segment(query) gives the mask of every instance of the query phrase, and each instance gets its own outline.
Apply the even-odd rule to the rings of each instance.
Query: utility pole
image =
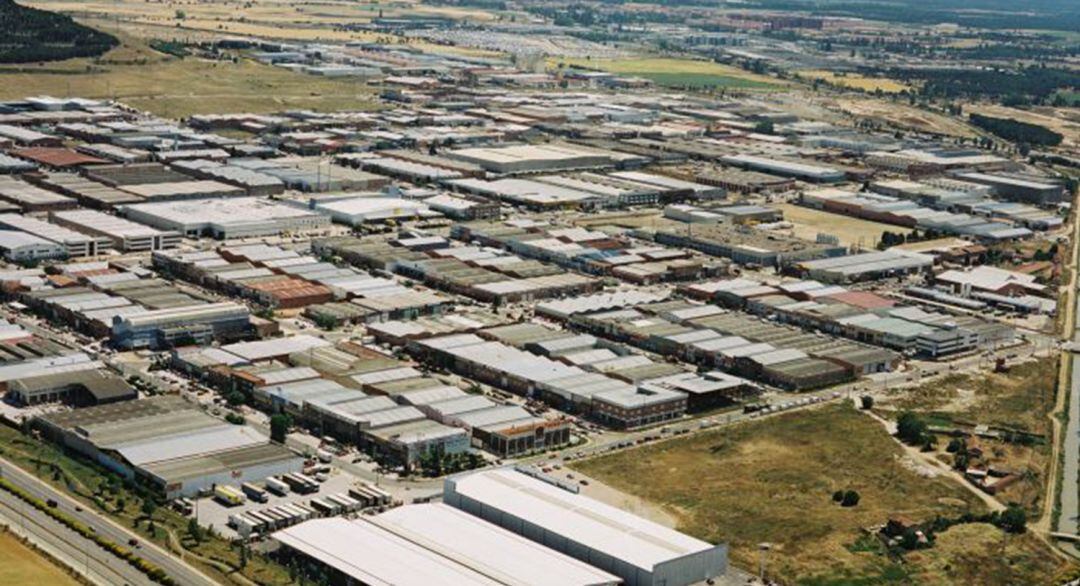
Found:
[[[771,543],[763,542],[758,544],[759,554],[759,579],[764,585],[765,581],[765,571],[767,559],[767,555],[772,546]]]

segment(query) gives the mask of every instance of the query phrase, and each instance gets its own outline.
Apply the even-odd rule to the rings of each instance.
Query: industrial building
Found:
[[[794,268],[805,277],[826,283],[834,283],[838,284],[899,277],[929,272],[934,267],[934,256],[904,251],[881,251],[879,252],[868,252],[827,259],[820,259],[798,263]]]
[[[67,257],[67,253],[64,247],[54,242],[23,232],[11,230],[0,230],[0,254],[9,261],[17,263],[33,263],[41,260]]]
[[[159,230],[102,212],[91,210],[70,210],[50,213],[50,219],[56,224],[68,227],[80,232],[109,240],[113,248],[126,252],[154,251],[179,246],[181,239],[180,233]]]
[[[513,469],[504,468],[447,478],[444,484],[444,503],[619,577],[628,586],[687,586],[724,575],[727,567],[727,546],[707,543],[581,495],[568,489]]]
[[[153,310],[115,317],[112,326],[112,340],[118,347],[128,349],[164,349],[187,344],[209,344],[215,340],[227,340],[242,337],[250,331],[250,313],[246,306],[231,302],[220,302]]]
[[[298,472],[303,468],[303,459],[282,446],[273,443],[250,427],[234,425],[209,416],[179,397],[161,396],[45,415],[36,419],[35,424],[51,440],[90,459],[124,477],[146,481],[168,499],[194,496],[219,484],[259,481],[274,475]]]
[[[19,231],[60,246],[63,250],[63,255],[72,258],[94,256],[101,254],[112,245],[108,239],[84,234],[59,225],[47,222],[33,217],[14,214],[0,214],[0,227]]]
[[[330,219],[326,216],[271,200],[249,197],[226,199],[206,199],[126,205],[120,208],[120,213],[131,220],[163,230],[175,232],[190,238],[208,237],[223,239],[277,235],[285,233],[306,233],[324,231],[329,228]]]
[[[737,167],[786,177],[790,177],[817,183],[834,183],[843,181],[846,177],[845,171],[831,166],[804,161],[790,160],[743,154],[738,155],[725,156],[720,159],[723,163]]]
[[[614,166],[619,155],[615,153],[601,151],[575,145],[557,144],[544,144],[542,145],[513,145],[459,149],[445,152],[446,157],[477,165],[488,171],[499,175],[597,169]]]
[[[351,520],[337,518],[313,520],[273,533],[273,539],[282,545],[287,557],[300,556],[329,570],[331,583],[358,584],[369,586],[428,586],[434,584],[454,586],[614,586],[620,583],[619,578],[522,537],[498,526],[444,504],[423,504],[400,507],[375,516]]]

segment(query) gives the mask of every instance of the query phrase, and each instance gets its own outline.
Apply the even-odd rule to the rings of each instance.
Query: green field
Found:
[[[863,584],[896,583],[955,584],[1039,583],[1062,570],[1059,560],[1049,554],[1034,537],[1015,538],[1005,558],[1023,560],[1024,574],[1004,573],[1001,581],[992,576],[981,582],[964,582],[952,577],[942,556],[954,556],[953,563],[978,563],[946,549],[920,551],[921,564],[897,564],[875,549],[863,546],[862,528],[884,523],[891,516],[902,515],[917,521],[983,510],[983,503],[951,479],[922,477],[902,462],[903,451],[879,423],[847,406],[833,405],[813,411],[783,415],[587,461],[574,465],[578,470],[616,488],[658,504],[678,519],[680,529],[707,541],[729,543],[732,562],[745,568],[757,568],[757,545],[765,541],[774,544],[768,560],[772,572],[800,584]],[[843,509],[829,500],[834,490],[857,490],[862,498],[857,507]],[[973,559],[989,552],[968,552]],[[1000,538],[1000,532],[990,527],[991,535]]]
[[[580,59],[565,59],[549,60],[549,65],[556,67],[561,65],[578,67],[649,79],[658,85],[670,87],[763,89],[781,89],[786,83],[766,76],[754,74],[734,67],[709,61],[656,57],[600,60]]]

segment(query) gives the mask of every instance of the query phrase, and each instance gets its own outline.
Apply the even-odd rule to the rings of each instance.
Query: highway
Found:
[[[4,523],[15,533],[28,539],[38,547],[64,563],[95,584],[110,586],[125,584],[136,586],[148,586],[155,584],[140,572],[93,542],[61,524],[42,512],[5,491],[0,491],[0,522]]]
[[[201,572],[177,557],[103,515],[90,510],[81,503],[33,476],[5,459],[0,458],[0,467],[4,478],[41,500],[55,500],[58,504],[58,509],[88,526],[99,535],[125,547],[131,539],[137,540],[139,547],[135,550],[138,555],[161,568],[180,585],[187,586],[202,586],[219,584]],[[86,551],[94,550],[126,566],[122,561],[94,545],[90,548],[79,548],[77,540],[69,540],[65,533],[82,538],[59,524],[61,531],[54,532],[57,539],[68,544],[65,548],[68,554],[78,559],[84,556]],[[9,493],[0,490],[4,502],[22,502]],[[37,510],[38,514],[49,521],[39,526],[47,527],[59,525]],[[128,578],[123,582],[133,584],[149,584],[149,581],[140,581]],[[100,563],[105,564],[100,556],[94,556]],[[26,511],[35,510],[27,504]]]
[[[1060,446],[1054,446],[1062,451],[1060,472],[1062,479],[1057,501],[1060,512],[1056,526],[1047,528],[1061,534],[1080,535],[1080,354],[1073,352],[1064,352],[1061,359],[1071,361],[1071,375],[1069,382],[1067,402],[1067,422],[1063,431]],[[1074,265],[1070,282],[1067,286],[1067,299],[1071,300],[1067,307],[1065,328],[1072,328],[1063,332],[1063,338],[1080,343],[1080,324],[1076,319],[1080,311],[1080,298],[1077,294],[1077,274],[1080,269],[1080,220],[1074,220],[1073,251],[1073,259]],[[1072,543],[1061,547],[1074,555],[1080,555],[1080,550]],[[1059,451],[1055,450],[1052,454],[1056,464]],[[1053,489],[1053,479],[1051,479],[1051,492]]]

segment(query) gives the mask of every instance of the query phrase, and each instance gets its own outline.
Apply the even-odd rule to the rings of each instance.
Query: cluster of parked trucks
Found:
[[[317,517],[329,517],[354,512],[369,507],[390,505],[391,495],[377,487],[358,482],[345,493],[334,494],[313,498],[306,503],[285,503],[262,509],[230,515],[228,523],[243,539],[257,534],[261,535]],[[242,504],[243,500],[236,502],[236,496],[246,496],[256,503],[269,501],[268,492],[283,496],[289,492],[289,488],[296,487],[299,494],[307,494],[318,490],[317,482],[313,490],[303,474],[288,474],[278,479],[268,478],[265,490],[248,482],[238,490],[229,486],[221,493],[229,496],[223,497],[215,488],[215,497],[227,505]]]

